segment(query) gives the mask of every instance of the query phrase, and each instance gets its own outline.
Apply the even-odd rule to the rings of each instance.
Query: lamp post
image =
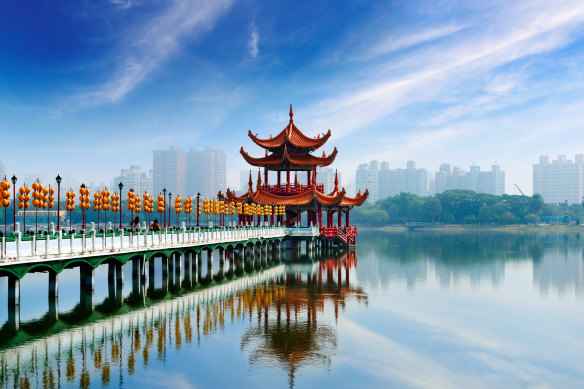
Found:
[[[13,186],[13,233],[15,229],[15,223],[16,221],[15,217],[16,211],[15,213],[16,205],[16,197],[15,195],[17,178],[14,174],[11,179]]]
[[[58,192],[57,200],[57,204],[58,208],[57,213],[58,211],[57,218],[57,231],[61,230],[60,229],[60,185],[62,181],[62,179],[59,174],[58,175],[56,178],[56,180],[58,187],[57,194]],[[16,177],[13,177],[13,182],[15,182],[16,181]]]
[[[123,206],[120,206],[119,204],[119,212],[120,214],[119,229],[122,230],[122,214]],[[123,184],[121,181],[118,185],[119,191],[119,195],[121,199],[122,194]],[[122,234],[123,236],[123,231]]]
[[[164,205],[163,216],[164,218],[163,223],[163,227],[166,228],[166,195],[167,191],[166,188],[163,188]]]
[[[171,227],[171,206],[172,194],[173,193],[169,192],[168,197],[169,208],[168,221],[168,227]]]
[[[199,220],[200,208],[199,203],[200,197],[200,193],[197,193],[196,200],[197,198],[197,213],[196,217],[197,225],[197,229],[199,226]]]

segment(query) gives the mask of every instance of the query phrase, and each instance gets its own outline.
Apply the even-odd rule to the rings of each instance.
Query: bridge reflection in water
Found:
[[[16,334],[8,335],[6,324],[3,330],[0,357],[0,387],[41,387],[54,388],[69,385],[86,388],[92,385],[109,385],[113,380],[123,387],[124,378],[135,375],[138,363],[146,369],[155,360],[164,362],[174,346],[177,351],[201,339],[223,331],[227,323],[241,322],[250,325],[242,336],[241,349],[249,352],[251,364],[282,366],[287,372],[292,387],[296,370],[306,364],[327,366],[337,344],[335,327],[317,321],[318,316],[324,314],[325,306],[334,311],[335,318],[349,299],[367,303],[367,295],[349,282],[350,269],[356,266],[355,251],[324,253],[323,259],[316,261],[310,258],[281,259],[276,256],[260,255],[246,260],[245,267],[238,267],[235,259],[215,273],[209,265],[203,277],[200,265],[192,272],[184,272],[186,257],[170,265],[160,288],[154,288],[153,278],[147,280],[136,277],[131,294],[124,300],[115,271],[110,272],[109,295],[101,304],[94,306],[81,302],[69,313],[49,313],[35,322],[23,323]]]

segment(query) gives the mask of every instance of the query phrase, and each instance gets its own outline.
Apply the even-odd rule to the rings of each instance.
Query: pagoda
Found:
[[[267,139],[260,139],[249,130],[248,135],[253,142],[265,150],[265,156],[256,158],[251,156],[241,146],[240,153],[249,164],[263,170],[263,181],[259,169],[255,191],[250,170],[250,174],[247,193],[239,196],[227,188],[226,196],[229,201],[279,206],[284,205],[286,210],[284,217],[279,217],[278,221],[288,226],[300,225],[303,213],[307,214],[306,220],[309,226],[319,225],[321,238],[336,240],[346,245],[354,245],[356,241],[356,227],[351,227],[349,215],[352,207],[361,205],[367,198],[369,193],[359,191],[354,198],[347,196],[345,189],[338,186],[338,175],[335,173],[334,190],[330,193],[324,193],[324,185],[317,182],[317,168],[332,165],[338,153],[336,146],[328,156],[324,150],[320,157],[312,154],[325,145],[331,134],[330,129],[326,134],[310,137],[301,132],[294,123],[292,105],[290,105],[289,123],[280,133]],[[272,184],[268,182],[268,171],[276,172],[276,183]],[[306,174],[306,185],[299,184],[298,174]],[[244,222],[246,218],[240,218],[240,223]],[[294,183],[290,180],[294,173]],[[218,197],[223,197],[220,192]],[[323,212],[325,219],[323,224]]]

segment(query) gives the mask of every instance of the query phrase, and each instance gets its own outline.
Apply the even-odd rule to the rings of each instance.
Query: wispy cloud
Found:
[[[584,22],[584,3],[571,1],[539,4],[539,9],[534,5],[526,7],[524,2],[515,8],[505,7],[487,24],[467,34],[465,38],[434,45],[430,44],[412,54],[391,60],[387,64],[399,77],[390,74],[382,77],[372,68],[363,70],[372,74],[367,83],[367,77],[360,88],[355,89],[355,84],[343,82],[350,85],[351,92],[334,98],[325,98],[308,111],[313,127],[334,127],[336,136],[343,136],[359,130],[409,104],[422,102],[439,101],[443,93],[471,78],[518,60],[549,52],[565,46],[574,40],[573,32]],[[392,50],[456,31],[458,27],[450,27],[426,33],[385,46],[385,50]]]
[[[92,91],[82,94],[79,98],[82,105],[94,105],[104,103],[113,103],[120,100],[142,82],[172,54],[177,51],[181,38],[196,36],[210,29],[215,23],[231,6],[231,0],[175,0],[162,12],[155,15],[145,22],[127,28],[124,39],[120,46],[119,58],[117,68],[109,80]]]
[[[256,58],[259,52],[258,44],[259,36],[255,23],[252,26],[251,31],[250,38],[248,42],[248,48],[249,54],[252,58]]]
[[[392,53],[401,50],[439,39],[460,31],[465,27],[452,24],[454,25],[449,25],[439,26],[435,28],[428,29],[410,34],[393,34],[384,38],[371,48],[362,59],[374,57],[379,55]]]

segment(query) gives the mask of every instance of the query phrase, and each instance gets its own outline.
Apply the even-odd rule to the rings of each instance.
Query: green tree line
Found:
[[[351,223],[370,226],[381,226],[395,224],[404,224],[410,222],[419,222],[453,224],[496,224],[500,225],[517,224],[531,224],[539,222],[543,216],[560,216],[569,215],[572,220],[579,220],[582,215],[582,207],[579,203],[568,206],[559,206],[544,203],[542,196],[538,194],[532,196],[510,195],[504,195],[498,196],[466,190],[450,190],[431,197],[421,197],[408,193],[403,193],[380,200],[373,204],[366,204],[351,210]]]

